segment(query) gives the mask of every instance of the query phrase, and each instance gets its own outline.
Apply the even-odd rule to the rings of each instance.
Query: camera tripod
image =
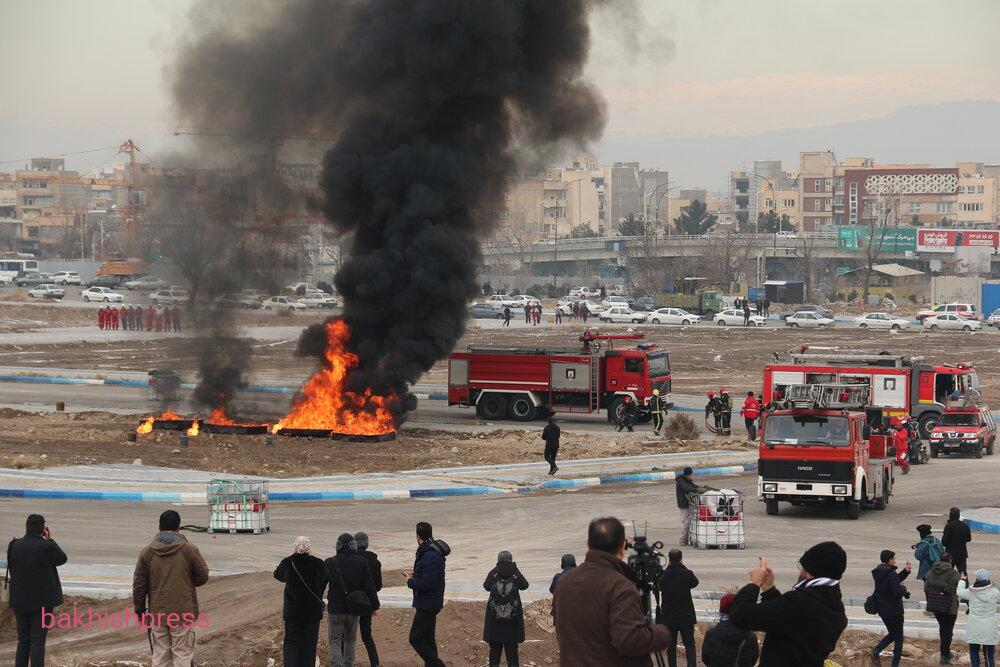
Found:
[[[654,625],[658,620],[660,616],[660,593],[658,585],[650,586],[644,584],[640,586],[640,592],[642,603],[642,608],[647,621],[650,625]],[[665,667],[666,663],[662,651],[655,651],[651,654],[654,656],[656,667]],[[652,606],[655,599],[655,608]]]

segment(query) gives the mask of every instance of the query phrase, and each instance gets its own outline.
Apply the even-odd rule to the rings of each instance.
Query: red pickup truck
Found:
[[[988,455],[993,455],[997,433],[997,423],[986,405],[974,405],[972,406],[948,407],[939,418],[930,435],[931,456],[935,458],[941,453],[972,453],[977,458],[982,458],[984,452]]]

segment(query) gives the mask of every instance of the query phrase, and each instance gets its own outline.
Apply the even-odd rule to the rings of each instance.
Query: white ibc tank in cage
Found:
[[[207,492],[211,515],[207,532],[250,533],[258,534],[269,531],[268,504],[268,482],[264,480],[249,479],[233,480],[216,479],[209,482]]]

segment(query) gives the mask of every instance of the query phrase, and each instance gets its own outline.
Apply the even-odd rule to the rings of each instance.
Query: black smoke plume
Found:
[[[589,47],[589,0],[289,0],[268,3],[249,25],[233,26],[233,15],[201,15],[176,70],[175,94],[184,117],[203,125],[245,128],[248,134],[275,135],[326,131],[336,137],[323,160],[324,211],[334,229],[349,236],[349,254],[335,280],[352,334],[351,346],[361,362],[348,379],[348,389],[400,395],[396,412],[401,418],[415,403],[407,388],[450,352],[465,329],[468,300],[475,295],[481,243],[497,220],[497,207],[509,178],[528,160],[535,164],[562,149],[582,147],[598,137],[604,124],[604,106],[599,94],[582,75]]]

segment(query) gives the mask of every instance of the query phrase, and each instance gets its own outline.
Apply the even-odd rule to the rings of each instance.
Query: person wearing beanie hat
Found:
[[[377,554],[369,550],[370,542],[369,536],[364,532],[357,532],[354,536],[358,551],[368,562],[372,574],[375,591],[380,592],[383,586],[382,571],[382,565],[378,558]],[[373,612],[359,617],[359,626],[361,637],[366,649],[371,667],[377,667],[380,663],[377,649],[372,632],[372,623]]]
[[[928,524],[919,524],[916,529],[921,538],[919,542],[912,547],[914,550],[914,557],[918,564],[917,580],[923,581],[933,565],[938,560],[945,549],[939,539],[932,535],[932,527]]]
[[[682,561],[683,555],[681,550],[673,549],[668,552],[668,562],[659,580],[660,600],[660,608],[661,612],[659,621],[669,629],[671,638],[667,648],[668,665],[677,666],[677,639],[679,635],[684,645],[686,659],[688,667],[696,667],[697,654],[694,633],[694,628],[697,622],[691,591],[700,584],[697,577]]]
[[[358,546],[354,535],[345,532],[338,537],[336,544],[336,555],[327,559],[324,564],[326,578],[329,583],[328,600],[328,635],[331,667],[350,667],[354,665],[356,643],[360,617],[379,608],[379,600],[375,589],[373,575],[368,559],[358,552]],[[356,605],[348,600],[349,594],[359,590],[366,594],[370,608],[359,614]]]
[[[942,544],[952,555],[954,565],[960,573],[967,574],[968,549],[967,545],[972,539],[969,526],[962,521],[960,508],[952,507],[949,512],[949,518],[945,525],[941,539]]]
[[[774,586],[774,574],[765,557],[759,557],[759,564],[748,572],[749,583],[738,591],[730,606],[730,621],[743,631],[763,631],[765,635],[760,655],[760,665],[794,665],[798,667],[820,667],[835,648],[841,634],[848,625],[839,584],[847,565],[846,552],[835,542],[821,542],[807,550],[800,559],[798,582],[784,595]]]
[[[514,563],[512,555],[509,551],[502,551],[498,554],[496,566],[486,576],[483,586],[488,593],[485,611],[483,639],[489,646],[489,667],[499,667],[501,655],[505,653],[508,666],[515,667],[519,664],[518,651],[518,644],[525,641],[525,631],[523,609],[519,591],[528,589],[529,583]]]
[[[706,632],[702,645],[702,661],[706,667],[751,667],[756,664],[759,654],[758,640],[755,633],[739,629],[731,622],[729,614],[735,594],[729,593],[722,597],[719,604],[720,617],[718,623]]]
[[[274,571],[274,578],[284,583],[282,618],[284,623],[284,634],[282,650],[284,664],[294,666],[311,666],[315,664],[319,629],[323,614],[323,594],[326,587],[326,579],[323,561],[311,554],[309,537],[299,536],[294,540],[293,554],[284,558]]]
[[[681,524],[680,545],[685,546],[689,544],[689,532],[690,506],[689,495],[702,493],[704,489],[694,484],[693,479],[693,469],[689,466],[683,469],[681,476],[677,477],[675,484],[676,498]]]
[[[561,559],[560,571],[555,574],[551,582],[549,590],[550,594],[554,594],[558,582],[564,573],[577,567],[575,555],[571,554],[564,554]]]
[[[996,646],[1000,639],[998,629],[997,606],[1000,601],[1000,592],[990,580],[990,573],[983,568],[975,572],[975,581],[970,588],[967,574],[963,573],[957,589],[958,598],[969,602],[969,614],[966,625],[965,636],[969,649],[971,663],[973,667],[980,667],[980,649],[982,649],[983,661],[987,667],[994,667]]]
[[[869,652],[878,663],[881,651],[889,645],[893,644],[892,667],[898,667],[902,654],[904,618],[903,598],[910,598],[910,592],[901,584],[911,573],[912,565],[907,561],[902,571],[897,572],[895,552],[887,549],[880,552],[880,564],[871,571],[874,582],[874,593],[877,603],[877,613],[885,625],[887,633]]]

